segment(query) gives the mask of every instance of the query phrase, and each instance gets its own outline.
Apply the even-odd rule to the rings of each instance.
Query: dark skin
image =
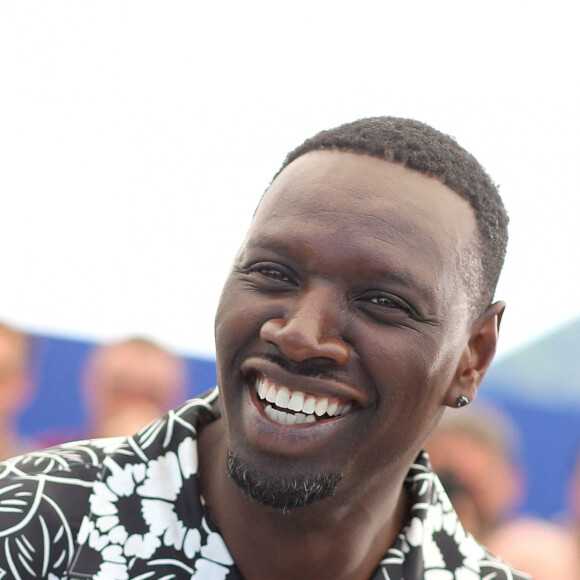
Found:
[[[462,254],[477,236],[475,217],[468,203],[441,183],[403,167],[362,155],[325,151],[308,153],[290,164],[274,181],[260,206],[224,288],[216,320],[216,337],[223,418],[207,427],[199,435],[200,483],[204,496],[243,578],[367,580],[406,522],[408,503],[402,482],[421,447],[446,406],[454,407],[461,394],[472,400],[494,354],[503,303],[497,303],[475,317],[461,276]],[[251,499],[233,483],[225,468],[227,450],[235,452],[264,482],[274,477],[308,479],[322,473],[340,473],[342,478],[331,496],[305,507],[287,510],[269,507]],[[265,376],[271,385],[305,393],[305,397],[329,398],[349,409],[341,415],[306,424],[286,424],[268,416],[256,392]]]
[[[199,468],[201,488],[230,552],[243,576],[247,580],[271,578],[284,579],[306,578],[367,579],[396,537],[406,518],[407,509],[406,496],[402,491],[402,482],[393,486],[392,494],[386,492],[374,511],[369,511],[369,503],[358,500],[347,507],[337,505],[331,498],[308,507],[290,510],[283,514],[282,510],[262,506],[249,498],[233,482],[226,472],[225,463],[211,462],[211,450],[222,448],[224,433],[219,422],[214,422],[203,431]],[[391,497],[395,497],[394,504],[388,503]],[[354,538],[352,530],[358,530]]]

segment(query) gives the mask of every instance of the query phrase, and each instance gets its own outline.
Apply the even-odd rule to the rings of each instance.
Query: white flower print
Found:
[[[420,546],[423,541],[424,532],[423,527],[423,521],[417,517],[413,517],[410,522],[408,528],[406,535],[406,539],[410,546],[415,547]]]
[[[204,518],[201,524],[206,536],[202,546],[202,535],[199,527],[189,528],[180,520],[176,511],[176,501],[184,486],[185,482],[197,473],[197,445],[190,436],[182,441],[175,452],[169,451],[157,458],[149,461],[147,467],[143,464],[128,464],[122,467],[112,461],[106,462],[111,474],[102,482],[97,482],[90,498],[91,510],[95,520],[84,520],[78,539],[101,554],[103,561],[99,570],[100,578],[106,577],[123,579],[128,577],[128,560],[134,557],[147,561],[161,545],[172,548],[181,553],[189,560],[201,555],[195,574],[199,576],[201,568],[208,577],[223,578],[229,570],[224,566],[231,566],[233,561],[220,535],[211,531]],[[141,534],[131,533],[126,530],[119,517],[118,506],[120,499],[130,496],[138,497],[140,509],[147,531]]]
[[[422,547],[425,565],[425,569],[438,569],[445,568],[445,562],[443,556],[439,547],[431,534],[425,534],[423,541]]]
[[[201,547],[201,535],[198,529],[194,528],[190,529],[179,519],[175,510],[175,501],[182,489],[185,481],[197,472],[197,447],[194,440],[190,437],[183,440],[177,449],[177,453],[170,451],[156,460],[150,461],[145,481],[137,489],[137,493],[143,498],[141,503],[143,517],[153,535],[161,539],[164,545],[184,552],[187,558],[191,559],[198,553]]]
[[[147,480],[137,489],[137,493],[143,497],[172,501],[176,499],[183,485],[183,480],[189,478],[197,472],[197,446],[192,438],[188,437],[181,442],[176,453],[171,450],[156,460],[150,461],[147,471]]]
[[[447,570],[441,569],[432,569],[430,570],[426,570],[424,576],[424,580],[454,580],[454,573]]]
[[[104,463],[111,473],[104,481],[95,483],[89,501],[94,522],[85,518],[79,532],[79,544],[87,543],[94,550],[101,553],[103,561],[99,571],[99,578],[114,578],[120,580],[127,578],[126,558],[135,556],[146,559],[151,557],[160,544],[160,540],[150,530],[143,534],[129,533],[121,522],[119,515],[119,500],[134,495],[136,486],[144,480],[146,471],[143,464],[119,466],[116,462],[106,459]]]
[[[201,554],[204,558],[228,566],[234,565],[234,562],[221,535],[215,532],[212,532],[207,524],[206,520],[204,517],[201,524],[208,534],[206,544],[201,549]]]
[[[228,569],[216,563],[206,560],[201,559],[196,562],[196,572],[191,576],[191,580],[225,580],[229,571]]]
[[[479,571],[472,570],[465,567],[461,567],[455,571],[455,580],[480,580],[481,577]]]
[[[175,511],[174,505],[168,502],[161,500],[149,499],[143,499],[142,504],[143,516],[150,528],[152,534],[158,538],[162,537],[164,545],[174,547],[176,550],[183,551],[187,558],[192,559],[200,549],[201,545],[201,536],[198,529],[188,529],[179,519]]]
[[[126,558],[122,555],[122,546],[110,544],[110,538],[106,535],[101,535],[95,526],[94,522],[85,517],[82,522],[79,530],[78,541],[81,545],[85,544],[100,554],[103,561],[100,565],[98,571],[94,577],[94,580],[127,580],[129,579],[126,563]]]
[[[463,570],[476,572],[478,573],[471,577],[479,578],[480,562],[486,559],[486,552],[478,542],[470,535],[463,532],[463,538],[459,538],[457,533],[454,538],[457,542],[459,551],[464,557]],[[472,578],[469,576],[462,576],[461,579],[466,578],[464,579]]]
[[[102,552],[102,556],[104,561],[101,565],[98,572],[94,577],[94,580],[128,580],[129,576],[126,565],[126,560],[122,553],[122,547],[115,545],[108,545]]]

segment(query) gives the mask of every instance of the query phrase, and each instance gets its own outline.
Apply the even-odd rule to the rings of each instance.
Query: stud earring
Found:
[[[456,407],[459,408],[466,406],[469,402],[469,400],[466,396],[462,395],[457,399],[456,403]]]

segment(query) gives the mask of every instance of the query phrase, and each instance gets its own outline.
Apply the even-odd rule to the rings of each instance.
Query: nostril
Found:
[[[334,337],[319,336],[314,330],[312,325],[304,324],[298,324],[296,318],[287,322],[282,319],[269,319],[261,328],[260,335],[263,341],[276,345],[288,358],[300,362],[311,359],[327,360],[333,364],[341,366],[347,363],[350,358],[350,347],[343,341]]]
[[[281,319],[268,319],[262,326],[260,330],[260,337],[266,342],[271,342],[277,344],[279,337],[284,325],[284,321]]]

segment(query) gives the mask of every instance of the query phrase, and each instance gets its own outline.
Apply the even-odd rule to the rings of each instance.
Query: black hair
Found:
[[[480,313],[491,303],[504,261],[508,237],[508,217],[497,187],[478,161],[457,143],[454,138],[416,120],[392,117],[375,117],[362,119],[320,132],[289,153],[275,177],[288,165],[297,158],[311,151],[336,150],[363,154],[397,163],[438,180],[467,200],[474,210],[478,226],[479,237],[476,252],[479,256],[479,268],[469,256],[464,268],[477,269],[476,282],[476,296],[472,294],[473,305]],[[475,276],[472,272],[464,272],[467,281]]]

